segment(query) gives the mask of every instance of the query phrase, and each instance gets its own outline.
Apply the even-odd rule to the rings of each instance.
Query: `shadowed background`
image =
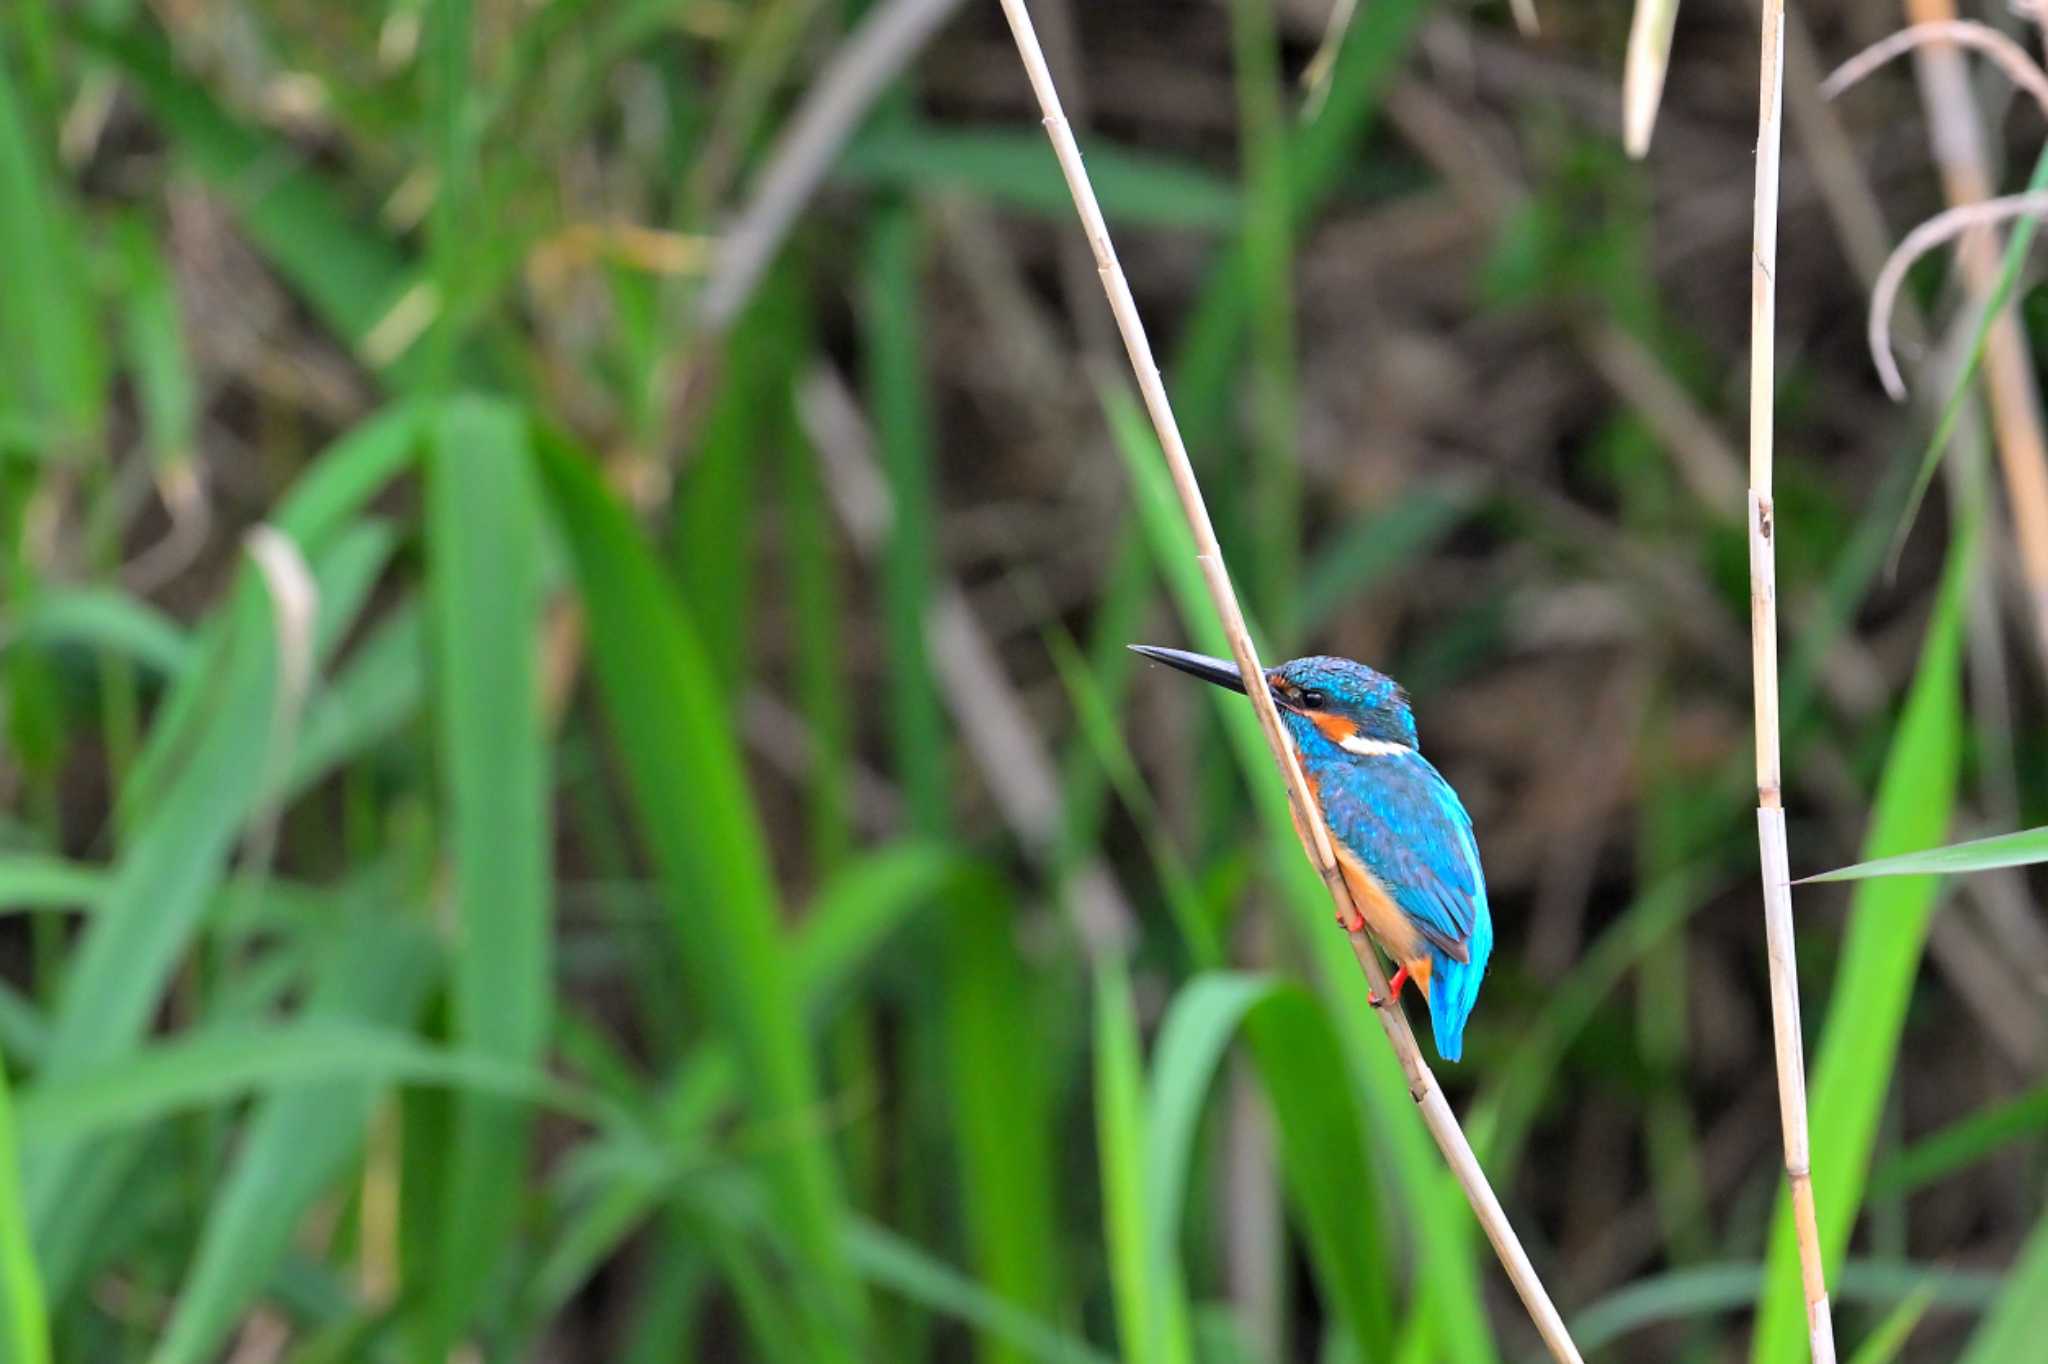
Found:
[[[1524,1360],[1538,1346],[1413,1113],[1242,708],[1125,653],[1134,639],[1222,653],[1093,269],[996,5],[915,0],[392,0],[374,5],[19,0],[0,15],[0,906],[2,1340],[9,1360]],[[1500,943],[1460,1064],[1437,1073],[1589,1360],[1803,1359],[1780,1154],[1754,835],[1744,437],[1757,15],[1727,0],[1685,6],[1649,158],[1619,149],[1626,7],[1543,4],[1534,37],[1493,4],[1039,0],[1037,19],[1266,658],[1344,653],[1395,675],[1477,827]],[[2041,556],[2008,499],[2044,454],[2007,407],[1964,407],[1954,452],[1902,543],[1894,528],[1975,318],[1949,252],[1911,273],[1895,330],[1913,403],[1885,399],[1864,341],[1871,279],[1896,238],[1959,195],[1956,174],[2018,189],[2041,146],[2042,114],[1987,69],[1898,64],[1828,106],[1823,72],[1933,6],[1812,2],[1792,14],[1779,264],[1778,553],[1793,874],[2043,822]],[[1818,1192],[1845,1357],[2005,1364],[2037,1346],[2047,1297],[2048,938],[2027,872],[1796,891]],[[2024,275],[2004,403],[2031,404],[2040,300]],[[2039,50],[2034,27],[1988,4],[1970,11]]]

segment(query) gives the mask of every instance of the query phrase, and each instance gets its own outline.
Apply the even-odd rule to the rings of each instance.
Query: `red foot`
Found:
[[[1346,932],[1355,933],[1363,930],[1365,926],[1365,920],[1362,913],[1353,908],[1348,916],[1343,908],[1339,908],[1336,912],[1336,921]]]
[[[1397,1002],[1409,977],[1409,969],[1405,965],[1400,967],[1390,981],[1390,999]],[[1386,1002],[1375,994],[1369,993],[1369,1004],[1373,1007],[1383,1007]]]

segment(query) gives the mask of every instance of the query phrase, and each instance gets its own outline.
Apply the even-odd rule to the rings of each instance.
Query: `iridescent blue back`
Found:
[[[1316,658],[1292,661],[1276,671],[1297,686],[1314,687],[1330,697],[1328,709],[1356,722],[1371,749],[1397,751],[1351,752],[1337,745],[1308,717],[1290,713],[1286,717],[1309,776],[1317,787],[1331,831],[1369,871],[1422,934],[1432,958],[1429,1001],[1438,1054],[1450,1062],[1461,1058],[1463,1029],[1476,1002],[1494,939],[1479,853],[1468,814],[1453,788],[1415,748],[1415,731],[1406,700],[1389,678],[1348,660]],[[1354,709],[1355,702],[1367,702],[1371,710]]]

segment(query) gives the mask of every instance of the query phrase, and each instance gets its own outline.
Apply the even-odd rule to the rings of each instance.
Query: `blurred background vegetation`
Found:
[[[0,1057],[0,1338],[11,1361],[1129,1360],[1524,1361],[1537,1345],[1415,1116],[1242,709],[1135,665],[1128,640],[1219,648],[1089,261],[995,4],[856,0],[11,0],[0,13]],[[1805,1348],[1784,1213],[1753,832],[1742,448],[1757,47],[1751,4],[1687,4],[1649,159],[1619,150],[1626,6],[1545,4],[1533,37],[1501,5],[1400,0],[1039,0],[1033,5],[1268,657],[1336,651],[1392,671],[1477,822],[1502,943],[1461,1064],[1440,1076],[1589,1359],[1797,1361]],[[1869,283],[1889,243],[1951,198],[2024,181],[2043,127],[2001,81],[1929,58],[1823,105],[1818,74],[1932,5],[1813,0],[1793,13],[1781,256],[1778,517],[1794,874],[2047,819],[2040,583],[2016,490],[2043,456],[2006,418],[2035,396],[2027,343],[2048,325],[2029,280],[1994,420],[1963,403],[1954,455],[1901,545],[1894,528],[1975,320],[1948,254],[1912,274],[1899,330],[1916,405],[1885,402],[1863,346]],[[2040,1360],[2048,1326],[2048,940],[2026,872],[1799,892],[1818,1193],[1845,1350],[1861,1360]],[[1974,16],[2039,36],[1990,0]]]

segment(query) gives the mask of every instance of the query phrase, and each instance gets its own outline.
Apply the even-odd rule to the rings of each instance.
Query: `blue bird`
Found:
[[[1437,1050],[1446,1062],[1460,1060],[1464,1028],[1477,999],[1494,939],[1479,853],[1469,816],[1454,789],[1421,753],[1407,696],[1392,679],[1362,664],[1340,657],[1312,656],[1292,660],[1267,671],[1266,680],[1330,832],[1359,920],[1343,924],[1348,931],[1367,929],[1399,967],[1390,984],[1395,1001],[1410,978],[1426,989]],[[1236,663],[1174,649],[1133,644],[1135,652],[1222,687],[1246,691]]]

